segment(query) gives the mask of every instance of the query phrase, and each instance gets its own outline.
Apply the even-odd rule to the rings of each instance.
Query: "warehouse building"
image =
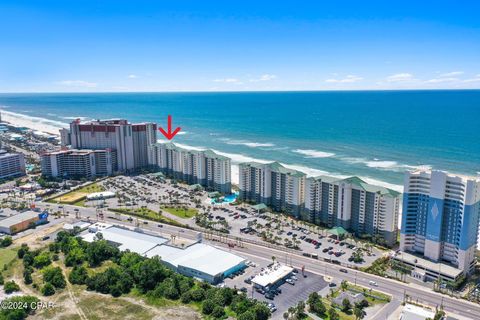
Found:
[[[202,243],[196,243],[184,248],[180,248],[167,245],[158,246],[147,252],[145,256],[150,257],[159,256],[164,263],[172,269],[181,274],[199,279],[213,284],[221,282],[224,278],[236,272],[245,268],[246,259],[233,254]]]
[[[245,259],[233,254],[199,242],[200,241],[191,242],[182,246],[176,246],[167,239],[154,235],[144,233],[117,226],[100,223],[97,223],[89,227],[89,230],[81,235],[84,241],[89,242],[93,242],[98,238],[96,233],[101,233],[103,239],[119,248],[122,251],[128,250],[149,258],[158,256],[165,265],[175,271],[181,274],[214,284],[220,282],[229,275],[246,267]]]
[[[15,211],[7,209],[3,209],[0,216],[0,233],[10,234],[14,234],[25,230],[32,227],[34,225],[39,225],[48,222],[48,213],[44,212],[39,212],[30,210],[19,213]]]

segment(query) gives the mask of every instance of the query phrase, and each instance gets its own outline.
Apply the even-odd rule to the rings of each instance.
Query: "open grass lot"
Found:
[[[160,213],[147,208],[120,208],[110,209],[107,210],[114,212],[133,216],[150,220],[167,224],[179,226],[183,226],[184,225],[172,219],[165,217]]]
[[[110,296],[90,295],[92,296],[81,297],[78,305],[83,311],[88,318],[93,320],[98,319],[119,319],[117,320],[126,319],[136,319],[140,320],[145,319],[151,319],[155,316],[151,311],[146,308],[141,306],[141,304],[135,304],[124,299],[120,299],[109,297]]]
[[[105,191],[104,187],[96,183],[92,184],[70,192],[61,196],[49,200],[49,202],[54,203],[59,203],[75,205],[80,206],[84,206],[86,196],[91,193],[100,192]]]
[[[365,294],[365,297],[367,301],[368,301],[370,305],[383,304],[390,302],[391,298],[392,297],[388,295],[377,291],[368,289],[360,286],[356,286],[352,284],[348,284],[348,290],[355,292],[360,292]]]
[[[10,248],[2,248],[4,249],[0,249],[0,270],[3,270],[4,266],[9,264],[16,258],[17,254],[17,250]]]
[[[198,212],[199,211],[193,208],[182,208],[168,207],[164,207],[161,209],[176,216],[182,218],[186,218],[184,219],[195,217]]]

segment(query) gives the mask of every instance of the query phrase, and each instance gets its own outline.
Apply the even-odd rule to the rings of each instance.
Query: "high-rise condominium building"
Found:
[[[0,150],[0,179],[20,176],[25,175],[26,170],[25,166],[25,162],[23,154],[17,153],[9,153],[4,150]]]
[[[253,162],[243,163],[239,165],[239,199],[244,201],[256,203],[263,203],[269,206],[276,211],[283,212],[299,217],[304,199],[304,192],[306,175],[302,172],[286,168],[279,163],[275,162],[264,164]]]
[[[451,174],[440,171],[420,171],[407,172],[405,177],[402,222],[401,228],[400,249],[418,254],[429,260],[436,262],[447,262],[466,273],[472,272],[475,261],[475,250],[477,241],[480,209],[480,178]]]
[[[80,149],[103,150],[108,149],[117,151],[118,171],[125,171],[132,170],[148,166],[148,154],[147,149],[150,144],[156,143],[156,138],[157,126],[153,123],[145,123],[131,124],[126,120],[118,119],[112,120],[99,120],[82,123],[78,120],[71,122],[69,132],[64,129],[61,131],[62,145],[66,145],[70,144],[72,149]]]
[[[78,177],[93,178],[97,176],[102,176],[111,175],[117,171],[117,154],[116,150],[106,149],[104,150],[63,150],[45,153],[41,157],[41,161],[42,175],[49,177]]]
[[[352,177],[345,179],[340,179],[324,176],[306,178],[305,197],[305,204],[301,219],[317,224],[331,227],[340,226],[352,232],[361,237],[368,237],[377,242],[382,242],[390,247],[396,243],[398,234],[398,223],[400,200],[400,193],[390,189],[369,184],[357,177]]]
[[[148,163],[168,175],[176,179],[184,181],[190,184],[199,184],[205,187],[209,190],[217,191],[226,194],[231,193],[231,159],[217,154],[211,150],[199,151],[189,150],[177,147],[172,143],[159,143],[150,145],[148,149]]]

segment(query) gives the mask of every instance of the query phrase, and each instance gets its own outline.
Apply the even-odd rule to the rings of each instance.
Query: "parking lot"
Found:
[[[303,301],[307,300],[310,293],[321,290],[328,287],[328,283],[324,280],[323,276],[311,273],[307,271],[305,272],[306,278],[302,276],[301,270],[295,270],[299,273],[294,273],[293,276],[298,280],[292,280],[293,285],[281,280],[280,285],[275,287],[277,288],[277,294],[273,295],[273,299],[269,299],[260,290],[256,290],[251,283],[246,283],[245,280],[251,278],[259,273],[272,263],[255,261],[251,261],[254,265],[247,268],[243,274],[238,275],[232,279],[228,278],[224,280],[225,285],[236,288],[245,292],[248,296],[256,299],[260,301],[264,301],[268,304],[274,304],[276,310],[272,312],[273,319],[281,319],[284,312],[290,307],[296,305],[299,301]]]
[[[259,212],[250,204],[231,205],[226,203],[220,204],[212,204],[205,191],[197,190],[190,190],[187,185],[172,183],[172,181],[146,174],[135,176],[120,176],[107,179],[100,182],[107,191],[115,192],[117,197],[104,200],[103,206],[110,208],[139,208],[144,207],[156,212],[163,211],[162,215],[170,219],[176,220],[183,224],[227,232],[232,236],[245,239],[266,241],[279,246],[285,246],[291,248],[297,248],[305,255],[322,260],[334,261],[342,264],[363,267],[368,266],[384,253],[371,245],[367,250],[362,250],[363,261],[353,261],[353,254],[359,248],[365,249],[366,242],[349,239],[342,241],[338,241],[324,229],[311,225],[307,225],[286,215],[268,212]],[[178,217],[161,209],[166,206],[195,208],[199,213],[198,217],[186,218]],[[91,201],[86,203],[87,207],[99,205],[99,201]]]

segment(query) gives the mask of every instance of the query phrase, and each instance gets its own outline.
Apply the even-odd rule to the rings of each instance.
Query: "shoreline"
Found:
[[[2,120],[16,126],[26,127],[35,131],[40,131],[57,136],[60,136],[59,129],[64,128],[69,128],[68,123],[48,119],[35,116],[31,116],[6,110],[0,108]],[[232,164],[231,173],[232,175],[231,182],[238,185],[239,181],[239,169],[238,164],[244,162],[249,162],[253,161],[261,163],[267,163],[275,160],[257,159],[247,155],[224,152],[219,150],[213,149],[213,151],[219,154],[230,158]],[[349,175],[333,174],[319,169],[302,166],[300,165],[288,164],[281,162],[285,167],[303,172],[309,177],[324,175],[339,179],[344,179],[351,176]],[[388,188],[403,193],[403,186],[382,181],[374,178],[359,176],[362,179],[367,183]],[[185,149],[198,150],[202,150],[206,149],[174,142],[177,145]],[[158,142],[163,142],[165,141],[159,138]]]

